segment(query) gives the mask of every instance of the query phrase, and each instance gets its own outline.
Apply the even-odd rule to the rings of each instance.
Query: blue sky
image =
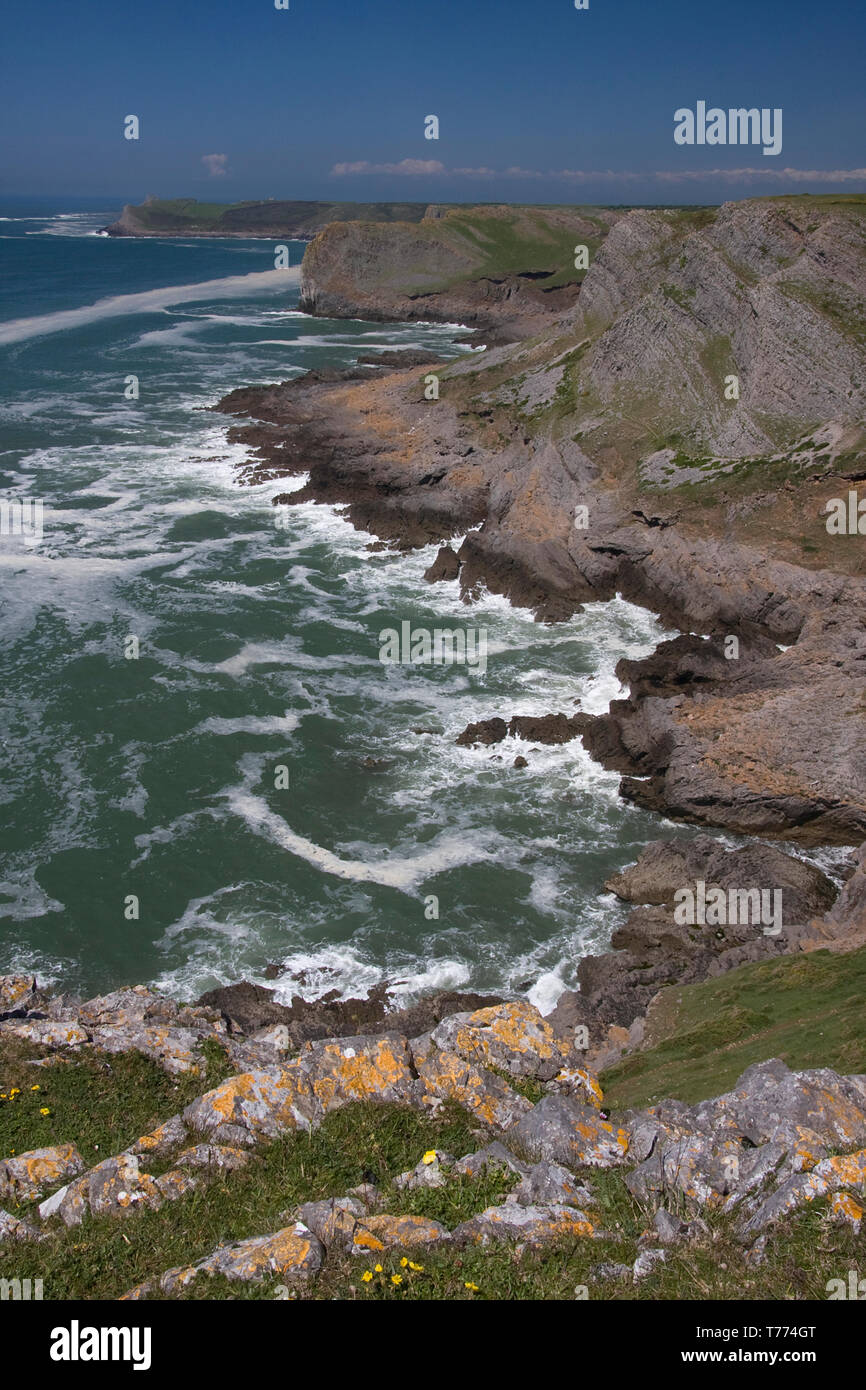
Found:
[[[292,0],[288,11],[277,11],[272,0],[71,0],[8,6],[4,16],[0,192],[34,195],[102,195],[137,201],[147,193],[224,201],[257,197],[568,202],[710,202],[762,192],[866,190],[866,83],[866,8],[851,0],[595,0],[582,12],[569,0]],[[765,157],[759,147],[683,147],[673,143],[674,111],[701,100],[710,106],[783,108],[783,150]],[[133,113],[141,119],[141,139],[123,139],[123,118]],[[433,113],[440,119],[440,140],[424,140],[424,118]]]

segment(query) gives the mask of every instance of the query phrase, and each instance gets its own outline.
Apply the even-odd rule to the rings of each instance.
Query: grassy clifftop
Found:
[[[163,199],[149,197],[142,205],[125,205],[120,219],[107,229],[114,235],[134,235],[285,236],[312,237],[329,222],[360,219],[376,222],[419,222],[429,207],[426,203],[349,203],[272,199],[231,204],[200,202],[193,198]]]

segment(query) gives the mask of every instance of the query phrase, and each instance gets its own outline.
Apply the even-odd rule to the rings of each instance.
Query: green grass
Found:
[[[15,1250],[14,1277],[44,1277],[46,1298],[116,1298],[139,1282],[206,1256],[219,1244],[272,1232],[288,1224],[293,1209],[302,1202],[343,1195],[372,1173],[384,1188],[401,1172],[414,1168],[427,1148],[436,1148],[462,1156],[491,1140],[462,1109],[445,1104],[435,1119],[402,1105],[353,1104],[329,1116],[316,1132],[292,1132],[253,1154],[247,1168],[214,1178],[210,1183],[157,1211],[140,1211],[128,1217],[89,1218],[69,1232],[56,1222],[49,1225],[50,1238],[36,1248],[25,1245]],[[500,1191],[498,1181],[486,1176],[477,1183],[479,1205],[474,1206],[468,1184],[439,1205],[458,1219],[486,1205],[486,1195]],[[390,1210],[404,1212],[437,1194],[400,1193]],[[118,1103],[128,1092],[118,1083]]]
[[[461,1108],[445,1104],[435,1118],[405,1106],[352,1104],[328,1116],[318,1131],[287,1134],[251,1155],[249,1164],[156,1211],[140,1211],[127,1217],[90,1218],[73,1230],[50,1222],[46,1241],[3,1251],[3,1278],[43,1278],[45,1299],[115,1299],[139,1283],[200,1259],[221,1244],[274,1231],[291,1222],[293,1210],[304,1201],[343,1195],[370,1175],[377,1179],[390,1213],[413,1213],[441,1221],[449,1230],[505,1196],[516,1179],[500,1169],[449,1181],[440,1189],[397,1190],[392,1183],[431,1147],[463,1156],[492,1138]],[[297,1299],[397,1301],[571,1300],[585,1286],[591,1299],[824,1298],[826,1281],[857,1267],[858,1244],[852,1234],[822,1223],[823,1202],[785,1223],[770,1245],[766,1262],[759,1270],[748,1265],[728,1218],[709,1215],[710,1240],[670,1252],[667,1263],[639,1284],[596,1279],[593,1268],[600,1262],[632,1264],[652,1216],[626,1189],[623,1170],[579,1173],[598,1199],[590,1212],[604,1239],[567,1240],[541,1252],[519,1252],[510,1244],[479,1250],[396,1251],[379,1257],[330,1255],[317,1282],[289,1291]],[[660,1044],[643,1058],[650,1065],[641,1077],[607,1077],[609,1102],[625,1103],[627,1086],[652,1090],[669,1065],[687,1078],[687,1098],[714,1094],[751,1061],[779,1052],[796,1065],[828,1061],[856,1069],[864,1063],[852,1039],[866,972],[866,951],[848,958],[788,958],[797,976],[779,977],[778,965],[751,967],[709,984],[713,995],[673,1019],[676,1059]],[[73,1137],[87,1156],[98,1141],[102,1158],[172,1113],[201,1087],[201,1080],[173,1082],[135,1054],[110,1059],[111,1071],[83,1059],[35,1073],[49,1078],[54,1140]],[[201,1276],[180,1299],[272,1300],[283,1296],[278,1275],[251,1286]],[[38,1132],[28,1103],[3,1115],[27,1143]],[[3,1074],[20,1077],[25,1056],[4,1042]],[[663,1086],[664,1094],[685,1094],[682,1085]]]
[[[483,1249],[440,1247],[429,1252],[395,1252],[373,1257],[329,1257],[316,1283],[289,1292],[290,1297],[320,1301],[571,1301],[586,1296],[590,1300],[780,1300],[827,1299],[826,1281],[863,1267],[862,1241],[850,1232],[824,1223],[825,1200],[780,1225],[768,1247],[765,1261],[758,1269],[749,1265],[729,1218],[703,1213],[711,1234],[702,1242],[669,1249],[666,1262],[636,1286],[630,1279],[603,1279],[594,1272],[600,1263],[632,1265],[639,1251],[638,1238],[651,1228],[651,1213],[631,1196],[620,1172],[580,1174],[594,1186],[600,1205],[592,1211],[607,1233],[604,1239],[573,1239],[538,1252],[520,1251],[510,1244]],[[281,1281],[276,1277],[247,1287],[221,1279],[200,1279],[179,1297],[183,1300],[279,1298]],[[422,1267],[414,1271],[401,1263],[405,1258]],[[361,1277],[366,1270],[373,1275],[369,1283]]]
[[[691,1104],[729,1089],[747,1066],[777,1056],[794,1069],[824,1066],[846,1073],[866,1073],[866,1033],[863,1028],[863,999],[866,994],[866,948],[843,955],[820,951],[746,965],[713,980],[666,990],[653,1015],[655,1045],[627,1057],[602,1075],[605,1104],[618,1109],[649,1104],[670,1096]]]
[[[35,1148],[67,1142],[75,1143],[86,1162],[96,1163],[119,1152],[234,1071],[223,1049],[209,1040],[203,1045],[206,1073],[170,1078],[158,1065],[136,1052],[100,1057],[89,1052],[69,1060],[59,1059],[46,1068],[27,1064],[44,1053],[39,1049],[11,1038],[0,1040],[0,1094],[8,1097],[0,1102],[0,1159]]]

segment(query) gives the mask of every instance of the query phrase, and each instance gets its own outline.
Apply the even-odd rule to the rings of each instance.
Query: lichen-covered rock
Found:
[[[432,1040],[443,1051],[457,1054],[466,1061],[479,1065],[497,1067],[513,1075],[550,1080],[562,1069],[564,1044],[555,1035],[552,1027],[532,1004],[525,1000],[517,1000],[478,1010],[468,1014],[457,1014],[445,1019],[433,1030]]]
[[[9,1035],[34,1044],[54,1049],[70,1047],[79,1047],[88,1042],[88,1034],[86,1030],[73,1022],[48,1020],[7,1020],[0,1023],[0,1035]]]
[[[0,1244],[44,1239],[44,1235],[36,1228],[30,1224],[17,1218],[4,1210],[0,1209]]]
[[[249,1154],[243,1149],[212,1144],[199,1144],[180,1153],[175,1160],[175,1167],[180,1168],[207,1169],[218,1171],[233,1171],[246,1165],[249,1161]]]
[[[827,1180],[834,1190],[842,1186],[852,1186],[866,1191],[866,1149],[862,1149],[854,1153],[845,1155],[836,1155],[822,1159],[814,1168],[815,1176]]]
[[[849,1193],[837,1192],[832,1194],[828,1203],[828,1215],[833,1222],[850,1227],[855,1235],[859,1236],[864,1216],[864,1205]]]
[[[152,1008],[167,1008],[176,1013],[176,1005],[144,986],[132,986],[118,989],[106,995],[96,997],[81,1004],[78,1011],[79,1020],[85,1026],[92,1027],[115,1026],[127,1026],[144,1021]]]
[[[63,1144],[57,1146],[38,1149],[8,1158],[0,1163],[0,1200],[10,1199],[19,1202],[31,1201],[61,1184],[67,1182],[83,1170],[85,1164],[74,1144]]]
[[[367,1209],[357,1200],[348,1196],[306,1203],[299,1207],[296,1214],[299,1222],[313,1233],[326,1250],[335,1249],[343,1253],[351,1252],[354,1242],[354,1236],[358,1220],[367,1217]]]
[[[829,1069],[815,1069],[793,1072],[777,1058],[746,1069],[731,1092],[695,1106],[693,1112],[695,1127],[703,1132],[719,1135],[726,1129],[733,1136],[744,1137],[754,1144],[784,1140],[793,1133],[808,1130],[822,1144],[835,1149],[866,1145],[866,1096],[854,1081]]]
[[[40,1215],[44,1221],[57,1213],[67,1226],[77,1226],[89,1212],[94,1216],[127,1214],[143,1206],[157,1210],[162,1202],[162,1195],[153,1178],[148,1174],[140,1172],[138,1157],[127,1152],[104,1161],[56,1192],[38,1206]]]
[[[186,1140],[188,1131],[182,1116],[176,1114],[148,1134],[140,1137],[130,1148],[131,1153],[139,1155],[163,1156],[171,1152]]]
[[[26,1007],[30,999],[36,993],[37,983],[35,977],[28,975],[0,975],[0,1014]]]
[[[435,1112],[442,1101],[452,1100],[462,1105],[485,1124],[493,1128],[505,1130],[531,1109],[530,1102],[515,1092],[496,1074],[466,1061],[454,1052],[434,1051],[420,1067],[416,1093],[419,1103]]]
[[[782,1145],[766,1144],[754,1149],[744,1149],[738,1141],[727,1138],[718,1141],[701,1133],[686,1136],[658,1149],[625,1178],[626,1186],[639,1200],[647,1201],[669,1192],[677,1192],[695,1204],[730,1207],[771,1180],[786,1159],[786,1151]]]
[[[530,1173],[530,1166],[519,1159],[499,1141],[495,1141],[489,1145],[473,1153],[466,1155],[455,1163],[453,1170],[454,1175],[476,1177],[486,1170],[492,1168],[505,1168],[522,1177]]]
[[[130,1051],[138,1051],[155,1062],[171,1076],[199,1072],[204,1062],[198,1047],[200,1034],[190,1029],[169,1027],[160,1025],[130,1023],[92,1028],[90,1036],[91,1045],[98,1051],[112,1054]]]
[[[324,1256],[323,1246],[310,1231],[297,1225],[282,1229],[273,1234],[247,1239],[219,1248],[194,1266],[195,1272],[211,1275],[221,1275],[230,1280],[256,1283],[274,1275],[291,1282],[303,1282],[315,1276],[321,1268]],[[183,1286],[191,1281],[191,1276],[185,1279],[182,1274],[176,1274],[172,1287]]]
[[[162,1197],[169,1201],[174,1201],[184,1196],[191,1191],[195,1191],[198,1185],[197,1180],[189,1173],[179,1168],[175,1168],[156,1178],[154,1183]]]
[[[353,1037],[308,1043],[300,1056],[284,1066],[265,1067],[233,1076],[192,1103],[183,1113],[184,1122],[195,1132],[214,1134],[221,1126],[235,1126],[255,1137],[271,1137],[299,1127],[315,1128],[327,1112],[358,1100],[407,1101],[413,1096],[414,1082],[406,1038],[390,1032],[378,1037]]]
[[[596,1108],[601,1108],[603,1101],[603,1091],[594,1073],[587,1068],[569,1066],[561,1069],[547,1085],[548,1092],[552,1094],[568,1095]]]
[[[400,1174],[394,1181],[394,1186],[400,1189],[439,1188],[446,1184],[448,1174],[455,1162],[454,1156],[437,1150],[428,1150],[413,1170]]]
[[[534,1165],[512,1191],[511,1197],[522,1205],[546,1205],[551,1204],[580,1207],[595,1204],[595,1199],[590,1189],[584,1184],[579,1184],[568,1170],[555,1162],[543,1161]]]
[[[827,1194],[830,1189],[830,1184],[827,1178],[818,1175],[814,1172],[794,1175],[786,1180],[768,1197],[758,1207],[739,1228],[740,1237],[747,1242],[783,1217],[792,1213],[809,1203]]]
[[[356,1222],[352,1247],[352,1254],[375,1254],[394,1249],[411,1249],[415,1247],[433,1247],[451,1239],[449,1231],[438,1222],[417,1215],[401,1215],[379,1214],[361,1218]]]
[[[628,1131],[602,1119],[595,1109],[566,1096],[547,1095],[508,1132],[509,1141],[538,1161],[547,1160],[560,1163],[569,1168],[588,1166],[604,1168],[622,1165],[626,1161],[629,1145]]]
[[[828,1157],[819,1162],[810,1172],[794,1174],[781,1183],[775,1191],[758,1205],[753,1202],[746,1206],[751,1215],[741,1224],[740,1233],[746,1240],[763,1231],[783,1217],[825,1195],[839,1193],[841,1189],[853,1187],[866,1194],[866,1148],[852,1154]]]
[[[650,1274],[657,1265],[665,1263],[667,1258],[667,1252],[663,1249],[645,1249],[639,1254],[634,1262],[632,1269],[633,1282],[637,1283]]]
[[[318,1123],[322,1116],[322,1105],[313,1094],[308,1081],[295,1064],[284,1067],[273,1067],[240,1074],[229,1078],[191,1103],[183,1112],[183,1119],[190,1130],[213,1135],[217,1128],[227,1124],[238,1127],[256,1138],[273,1137],[298,1127],[309,1128]]]
[[[407,1102],[413,1093],[413,1076],[407,1038],[392,1032],[376,1037],[350,1037],[307,1043],[296,1064],[324,1113],[354,1101]]]
[[[458,1226],[453,1233],[453,1239],[457,1245],[477,1245],[482,1247],[505,1241],[516,1241],[534,1248],[560,1240],[595,1237],[597,1233],[594,1224],[584,1212],[575,1207],[557,1204],[535,1205],[523,1205],[517,1202],[508,1202],[489,1208]]]

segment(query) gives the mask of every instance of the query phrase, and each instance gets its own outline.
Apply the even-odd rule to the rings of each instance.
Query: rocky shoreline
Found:
[[[312,501],[342,505],[348,519],[389,547],[441,546],[427,581],[457,581],[466,604],[485,586],[553,623],[579,612],[583,604],[621,594],[682,631],[643,661],[621,661],[616,672],[630,693],[602,715],[551,715],[550,742],[578,736],[595,759],[622,774],[621,795],[648,811],[719,831],[814,846],[859,846],[866,838],[866,586],[857,545],[832,549],[819,519],[818,496],[866,475],[857,447],[858,404],[840,402],[840,386],[855,367],[838,323],[837,374],[818,403],[832,420],[775,490],[742,496],[722,469],[717,489],[696,499],[676,488],[644,488],[634,474],[635,443],[613,400],[602,405],[599,378],[615,343],[622,371],[641,376],[647,313],[660,311],[658,282],[681,277],[690,295],[718,293],[717,310],[742,337],[753,315],[774,331],[779,261],[795,259],[807,279],[816,255],[827,280],[866,290],[866,272],[847,221],[833,209],[813,223],[799,207],[757,200],[690,219],[636,210],[614,219],[575,300],[545,306],[546,328],[540,334],[538,294],[488,297],[482,321],[495,338],[487,350],[452,363],[392,353],[342,372],[313,372],[283,385],[234,390],[215,408],[252,422],[230,428],[229,439],[247,446],[246,482],[309,475],[302,489],[274,497],[275,506]],[[670,927],[668,899],[648,898],[615,937],[611,954],[582,962],[580,991],[559,1006],[592,1027],[596,1045],[620,1046],[662,984],[698,979],[768,953],[811,948],[814,938],[859,942],[863,921],[859,887],[830,911],[835,890],[825,880],[802,892],[806,865],[759,842],[733,856],[741,887],[785,888],[786,914],[780,935],[691,941]],[[407,308],[393,285],[377,309],[368,280],[401,230],[347,223],[325,231],[308,251],[302,270],[302,303],[312,312],[396,317]],[[754,445],[760,409],[797,388],[797,361],[770,364],[756,328],[739,349],[748,360],[748,402],[719,423],[719,404],[708,407],[704,430],[734,461]],[[478,323],[480,286],[475,281],[425,296],[423,316]],[[674,843],[662,849],[682,875],[716,881],[726,847],[704,837],[687,864]],[[661,331],[693,345],[706,313],[667,295]],[[489,743],[521,730],[498,715],[460,736],[465,745]],[[735,251],[747,290],[732,297],[730,258]],[[796,557],[790,532],[796,526],[813,538]],[[787,434],[796,439],[806,425],[792,417]],[[824,253],[833,235],[840,239],[833,262]],[[596,411],[587,428],[581,392]],[[768,502],[783,513],[777,525],[768,516]],[[432,373],[439,393],[427,399]],[[544,728],[526,734],[546,742]]]

